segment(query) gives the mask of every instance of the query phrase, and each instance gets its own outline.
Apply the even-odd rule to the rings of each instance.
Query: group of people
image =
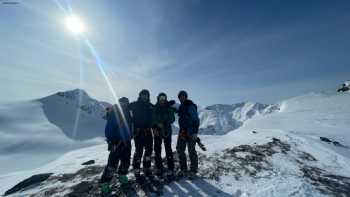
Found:
[[[189,99],[186,91],[179,91],[178,98],[181,104],[178,108],[174,107],[175,101],[168,101],[166,93],[160,93],[157,97],[157,102],[154,106],[150,101],[150,92],[144,89],[139,94],[137,101],[130,103],[127,97],[119,98],[119,106],[117,105],[107,108],[105,133],[110,153],[108,158],[108,162],[105,168],[100,181],[102,183],[111,182],[113,175],[117,170],[119,181],[123,184],[128,182],[127,174],[131,163],[131,140],[134,139],[135,149],[132,164],[133,169],[136,179],[140,177],[142,172],[144,176],[150,176],[154,174],[151,168],[153,150],[155,154],[155,176],[171,178],[176,174],[178,176],[195,176],[198,169],[198,158],[196,150],[196,144],[199,125],[199,119],[197,111],[197,106]],[[179,130],[176,149],[179,156],[180,170],[175,172],[173,153],[171,144],[172,138],[172,124],[175,120],[175,112],[179,116]],[[161,155],[163,142],[164,143],[167,165],[167,170],[164,168]],[[187,147],[191,164],[189,172],[187,166],[186,147]]]

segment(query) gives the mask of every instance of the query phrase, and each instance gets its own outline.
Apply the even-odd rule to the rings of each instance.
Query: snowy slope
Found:
[[[231,105],[216,104],[199,110],[199,114],[201,122],[200,129],[200,134],[213,134],[222,135],[228,132],[238,128],[242,126],[244,122],[256,116],[269,114],[275,112],[279,110],[279,105],[270,105],[258,103],[250,102],[244,102]]]
[[[311,138],[317,140],[321,137],[326,137],[338,142],[346,146],[350,146],[350,93],[311,93],[306,95],[292,98],[281,103],[281,112],[262,117],[257,117],[253,120],[248,121],[246,126],[242,128],[249,130],[260,129],[279,129],[300,135],[306,138]],[[328,146],[331,148],[344,155],[345,156],[350,157],[350,149],[345,149],[341,147],[333,146]]]
[[[320,94],[312,93],[307,95],[290,99],[281,103],[281,111],[265,116],[257,116],[250,119],[240,128],[225,135],[212,135],[200,136],[208,148],[208,152],[199,151],[200,166],[199,173],[200,178],[193,181],[183,180],[164,186],[163,190],[165,196],[186,196],[190,195],[199,196],[259,196],[263,197],[276,196],[349,196],[350,190],[350,171],[349,144],[350,108],[349,104],[350,94]],[[21,180],[37,173],[53,172],[54,176],[39,186],[18,193],[12,196],[20,196],[34,194],[41,196],[47,192],[52,192],[59,197],[72,192],[77,184],[84,182],[88,187],[95,188],[103,166],[106,162],[108,152],[105,145],[101,145],[77,150],[66,154],[61,158],[42,167],[34,170],[0,177],[0,185],[5,186],[0,192],[4,191]],[[339,146],[319,140],[322,136],[338,141],[344,146]],[[96,160],[96,164],[91,167],[85,168],[79,164],[90,159]],[[173,136],[173,148],[175,148],[176,136]],[[94,189],[87,192],[95,192],[98,190]]]

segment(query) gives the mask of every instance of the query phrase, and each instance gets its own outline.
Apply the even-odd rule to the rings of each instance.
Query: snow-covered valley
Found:
[[[164,196],[314,196],[349,196],[350,190],[350,135],[349,131],[350,123],[350,93],[311,93],[306,95],[289,99],[276,105],[262,105],[251,103],[244,103],[240,105],[215,105],[202,109],[200,114],[202,123],[201,128],[216,127],[215,131],[232,129],[232,131],[213,132],[220,135],[201,135],[201,139],[209,151],[205,152],[200,150],[200,160],[199,179],[193,181],[181,180],[164,186],[163,191]],[[106,163],[108,151],[102,139],[93,139],[81,141],[62,130],[71,131],[58,123],[51,120],[49,114],[41,102],[29,102],[31,103],[2,106],[0,117],[0,132],[2,136],[0,140],[1,163],[6,163],[6,159],[17,156],[21,159],[21,154],[32,155],[32,158],[23,157],[20,163],[40,160],[40,152],[52,156],[50,160],[35,165],[22,171],[15,170],[4,173],[13,166],[1,165],[0,180],[0,193],[3,193],[22,180],[35,174],[46,173],[54,173],[47,180],[35,186],[13,194],[11,196],[62,196],[72,194],[78,194],[76,188],[81,183],[85,183],[88,187],[80,196],[97,195],[96,185],[103,167]],[[87,113],[81,118],[87,120],[80,123],[79,128],[91,128],[90,121],[101,121],[99,132],[103,133],[103,120],[101,116],[95,115],[93,120]],[[235,128],[231,126],[237,123],[226,118],[234,116],[236,120],[245,123]],[[71,116],[66,119],[72,121],[68,125],[74,125],[76,111],[70,111]],[[90,159],[96,162],[88,167],[80,165]],[[56,159],[59,155],[53,155],[54,150],[60,150],[60,158]],[[60,111],[63,107],[51,108],[63,115]],[[173,135],[173,147],[175,150],[176,135]],[[57,106],[59,99],[48,106]],[[99,114],[100,110],[93,108],[94,114]],[[23,111],[30,113],[30,117],[24,113],[13,113]],[[20,120],[21,124],[10,124]],[[96,129],[92,127],[91,136]],[[233,123],[230,127],[225,122]]]

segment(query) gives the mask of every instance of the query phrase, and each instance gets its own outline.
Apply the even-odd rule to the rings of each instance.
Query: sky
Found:
[[[273,103],[310,92],[329,91],[336,90],[343,81],[350,80],[350,2],[345,0],[328,1],[316,0],[302,1],[282,0],[223,0],[219,1],[205,0],[48,0],[0,0],[0,102],[20,101],[39,98],[56,92],[80,88],[85,90],[96,99],[113,102],[113,97],[98,66],[102,67],[119,97],[126,96],[132,100],[136,99],[139,91],[145,88],[150,90],[153,102],[159,92],[166,92],[170,99],[175,99],[178,91],[184,89],[195,102],[201,105],[206,105],[220,103],[231,104],[243,101],[253,101],[267,103]],[[86,27],[83,37],[89,40],[98,57],[98,62],[81,35],[75,35],[67,29],[64,22],[67,16],[67,10],[80,18]],[[12,4],[3,2],[17,2]]]

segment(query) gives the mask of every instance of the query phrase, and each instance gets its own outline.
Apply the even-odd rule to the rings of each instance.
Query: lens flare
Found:
[[[75,34],[79,35],[80,42],[84,43],[86,47],[87,47],[94,58],[97,66],[100,72],[106,83],[108,88],[111,93],[118,108],[122,114],[122,121],[125,127],[130,131],[129,127],[122,109],[121,109],[116,92],[113,87],[107,74],[103,66],[103,62],[95,48],[87,37],[83,35],[86,29],[84,24],[80,18],[73,14],[73,10],[68,1],[66,1],[67,5],[67,9],[61,4],[59,0],[53,0],[61,11],[67,16],[65,22],[66,26],[69,30]],[[73,136],[76,136],[78,128],[78,124],[80,117],[80,112],[79,108],[76,115],[76,119],[74,124],[74,128],[72,132]],[[82,77],[83,65],[80,58],[80,86],[82,86],[83,76]],[[82,96],[83,95],[79,94],[79,107],[82,102]],[[81,47],[79,50],[80,57],[81,58]]]

